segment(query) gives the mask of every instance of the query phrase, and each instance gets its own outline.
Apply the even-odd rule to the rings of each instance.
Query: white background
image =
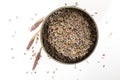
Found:
[[[119,0],[40,0],[0,0],[0,80],[120,80],[120,51],[119,47],[120,43],[120,33],[119,29],[120,25],[120,17]],[[36,30],[31,33],[28,28],[35,23],[39,18],[47,16],[50,12],[59,7],[63,7],[66,2],[68,6],[73,5],[75,5],[75,2],[78,2],[78,6],[76,6],[86,10],[89,14],[94,15],[93,17],[97,24],[99,32],[99,37],[98,44],[95,50],[91,56],[86,60],[75,65],[67,65],[59,63],[53,60],[54,59],[49,59],[43,49],[42,52],[42,56],[39,62],[39,64],[34,71],[31,70],[33,65],[34,59],[30,60],[32,54],[31,51],[26,51],[26,46],[28,42],[34,33],[38,31],[41,27],[41,26]],[[40,45],[39,44],[35,50],[39,49]],[[105,54],[104,59],[102,59],[102,55]],[[96,15],[95,12],[99,12]],[[24,53],[28,53],[25,56]],[[10,49],[13,48],[13,50]]]

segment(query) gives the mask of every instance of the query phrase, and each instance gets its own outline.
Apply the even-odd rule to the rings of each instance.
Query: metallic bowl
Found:
[[[61,7],[55,10],[48,15],[43,23],[42,27],[41,36],[41,40],[43,47],[47,54],[53,58],[55,60],[59,62],[61,62],[67,64],[72,64],[80,62],[84,60],[90,56],[93,52],[97,44],[98,40],[98,31],[97,26],[95,22],[91,16],[85,11],[77,7],[73,6],[64,6],[66,7]],[[93,42],[92,46],[91,44],[89,50],[88,48],[88,53],[84,55],[86,56],[75,58],[76,59],[71,59],[68,57],[57,53],[60,53],[54,48],[56,47],[51,46],[51,45],[48,41],[48,37],[49,33],[48,32],[49,22],[49,18],[51,15],[52,17],[54,13],[55,14],[56,11],[62,10],[63,9],[67,9],[75,11],[78,11],[81,15],[82,13],[82,15],[86,20],[89,24],[89,28],[91,35],[90,35],[92,43]]]

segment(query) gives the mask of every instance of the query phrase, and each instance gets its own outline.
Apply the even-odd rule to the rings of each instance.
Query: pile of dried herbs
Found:
[[[91,46],[95,45],[95,44],[97,40],[97,34],[94,22],[88,18],[87,17],[85,13],[81,12],[78,11],[80,10],[73,8],[64,8],[56,11],[50,15],[44,24],[42,32],[43,44],[46,50],[50,55],[58,60],[64,60],[61,62],[71,62],[67,59],[74,60],[74,62],[76,58],[82,59],[85,55],[89,53],[88,49],[89,50]],[[59,57],[59,56],[63,56],[64,57]],[[92,35],[94,36],[91,36]]]

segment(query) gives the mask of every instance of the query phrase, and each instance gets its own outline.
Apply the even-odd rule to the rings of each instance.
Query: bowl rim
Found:
[[[40,42],[43,49],[47,55],[49,55],[50,58],[54,60],[52,61],[56,61],[56,62],[64,64],[69,65],[80,63],[84,61],[90,57],[92,55],[96,48],[98,43],[99,38],[99,34],[98,27],[94,19],[93,18],[87,11],[80,8],[76,6],[61,6],[63,7],[59,7],[55,9],[46,16],[41,26],[40,37]],[[96,33],[97,37],[96,39],[97,39],[95,44],[93,45],[95,45],[92,51],[91,50],[91,54],[90,52],[89,55],[82,60],[79,61],[74,63],[68,63],[62,62],[58,60],[57,60],[48,53],[45,48],[43,44],[42,36],[42,32],[44,27],[44,25],[49,16],[55,12],[56,11],[60,9],[64,9],[62,8],[72,8],[77,9],[83,12],[88,15],[93,22],[94,22],[97,34]]]

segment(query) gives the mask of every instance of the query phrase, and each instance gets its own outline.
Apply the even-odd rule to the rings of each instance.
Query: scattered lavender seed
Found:
[[[16,34],[16,31],[13,32]]]
[[[105,54],[101,55],[104,56],[105,56]]]
[[[100,63],[100,61],[96,62],[99,63]]]
[[[86,60],[87,63],[90,63],[88,62],[90,61]]]
[[[28,72],[25,73],[28,74]]]
[[[13,50],[13,48],[10,49]]]
[[[35,53],[31,55],[33,56],[33,57],[37,54]]]
[[[38,42],[39,38],[36,38],[36,45]]]
[[[11,19],[7,20],[10,22],[11,22]]]
[[[50,59],[52,58],[48,55],[46,56]]]
[[[14,35],[11,36],[14,38]]]
[[[26,55],[26,53],[23,54]]]
[[[109,22],[107,21],[104,23],[107,24]]]
[[[78,2],[75,2],[75,5],[78,6]]]
[[[34,50],[32,50],[32,53],[34,53]]]
[[[95,12],[95,14],[98,14],[98,12]]]
[[[103,65],[103,68],[105,68],[105,65]]]
[[[59,68],[56,68],[56,72],[58,69]]]
[[[34,46],[31,48],[34,49]]]
[[[16,57],[12,56],[12,60],[13,59]]]
[[[47,71],[47,75],[49,72],[50,71]]]
[[[36,35],[39,37],[39,34]]]
[[[34,74],[38,73],[36,72],[35,70]]]
[[[37,40],[40,40],[38,39],[40,38],[36,37]]]
[[[67,6],[67,3],[65,3],[65,6]]]
[[[54,77],[55,76],[52,76],[52,80]]]
[[[53,75],[55,72],[56,71],[53,71]]]
[[[37,13],[35,13],[35,16],[37,16]]]
[[[36,40],[36,44],[37,44],[39,39],[37,35]]]
[[[93,14],[90,16],[95,16]]]

